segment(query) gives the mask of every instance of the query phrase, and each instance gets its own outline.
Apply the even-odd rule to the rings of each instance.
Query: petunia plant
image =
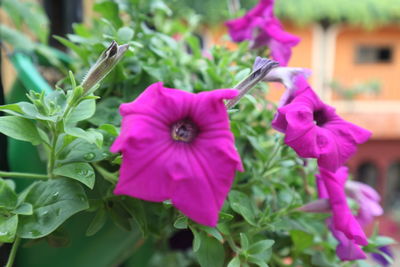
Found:
[[[344,163],[356,152],[357,145],[367,141],[372,133],[339,117],[333,108],[322,102],[307,81],[312,71],[301,68],[285,67],[291,55],[291,48],[301,40],[285,31],[273,12],[273,1],[262,1],[242,18],[233,18],[226,24],[233,40],[240,43],[234,51],[218,45],[206,50],[196,36],[200,19],[195,13],[185,18],[174,17],[167,3],[160,0],[104,0],[93,4],[96,15],[89,25],[74,24],[74,33],[56,39],[69,50],[71,72],[59,81],[50,93],[28,92],[26,101],[0,106],[7,116],[0,117],[0,132],[12,138],[31,143],[37,147],[47,168],[47,173],[0,172],[0,243],[13,243],[6,265],[37,266],[200,266],[204,267],[275,266],[372,266],[362,259],[372,256],[386,262],[392,261],[387,246],[393,243],[392,239],[379,236],[377,230],[369,237],[362,228],[382,213],[377,193],[365,185],[350,180]],[[281,82],[287,89],[278,104],[266,99],[269,82]],[[270,51],[271,59],[257,57],[262,48]],[[19,181],[24,178],[33,181],[26,189]],[[45,242],[52,246],[64,248],[52,250]]]

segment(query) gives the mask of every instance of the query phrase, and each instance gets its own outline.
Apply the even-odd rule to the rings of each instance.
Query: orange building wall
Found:
[[[370,31],[362,30],[352,27],[341,27],[337,37],[336,48],[335,65],[333,77],[345,86],[351,86],[375,79],[381,82],[381,92],[377,95],[361,95],[357,97],[357,101],[370,100],[400,100],[400,26],[389,26]],[[361,64],[355,62],[355,50],[357,46],[362,44],[375,45],[387,45],[393,47],[393,61],[390,63],[375,63]],[[339,99],[338,95],[334,95],[334,99]]]

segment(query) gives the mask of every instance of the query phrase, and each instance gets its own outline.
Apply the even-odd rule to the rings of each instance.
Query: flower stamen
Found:
[[[171,135],[173,139],[173,140],[183,142],[190,143],[196,137],[198,133],[198,129],[197,127],[192,121],[188,119],[184,119],[173,124],[171,128]]]

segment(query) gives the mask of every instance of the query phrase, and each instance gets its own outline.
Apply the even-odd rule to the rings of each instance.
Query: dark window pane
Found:
[[[376,182],[378,178],[378,172],[377,168],[373,163],[369,162],[365,162],[365,163],[360,164],[357,169],[356,178],[359,181],[367,184],[374,188],[376,188]]]
[[[391,63],[393,58],[393,47],[389,46],[380,46],[364,45],[360,45],[356,47],[355,59],[356,63],[366,64],[367,63]]]
[[[400,161],[392,164],[390,166],[388,170],[388,175],[387,180],[386,191],[385,206],[390,209],[394,209],[396,207],[400,207]]]

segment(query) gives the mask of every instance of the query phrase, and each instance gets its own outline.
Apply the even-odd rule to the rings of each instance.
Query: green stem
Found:
[[[18,178],[19,177],[27,178],[42,179],[46,179],[50,178],[46,175],[44,174],[34,174],[30,173],[14,172],[10,172],[0,171],[0,177]]]
[[[18,237],[17,236],[14,242],[8,259],[7,263],[5,267],[12,267],[15,259],[16,253],[17,252],[20,241],[20,238]]]
[[[56,146],[58,138],[58,134],[56,130],[54,130],[53,133],[52,140],[51,144],[49,157],[48,162],[48,167],[47,169],[48,175],[51,179],[52,178],[54,177],[53,172],[55,164],[56,156]]]

